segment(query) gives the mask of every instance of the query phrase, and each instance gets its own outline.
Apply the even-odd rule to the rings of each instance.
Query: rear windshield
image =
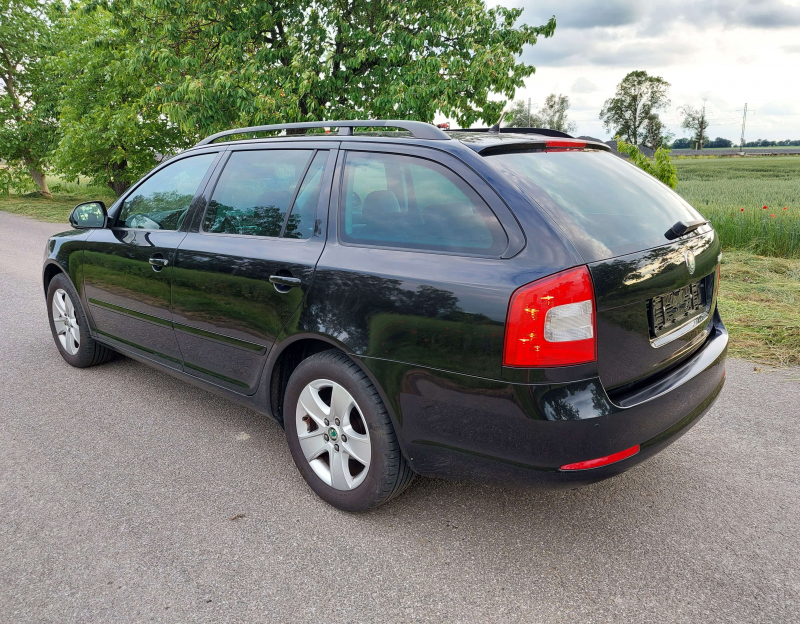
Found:
[[[557,222],[587,262],[590,262],[667,244],[664,233],[679,221],[690,221],[703,218],[696,210],[675,192],[648,174],[621,158],[607,152],[583,151],[537,151],[487,156],[487,160],[513,178],[521,188]]]

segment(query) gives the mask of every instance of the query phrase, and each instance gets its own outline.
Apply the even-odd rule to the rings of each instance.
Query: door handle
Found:
[[[269,277],[269,281],[274,284],[279,286],[283,286],[291,288],[293,287],[300,286],[302,282],[299,278],[281,275],[273,275]]]
[[[169,262],[168,259],[164,258],[159,254],[156,254],[149,259],[150,264],[154,270],[159,271],[164,267],[168,266]]]

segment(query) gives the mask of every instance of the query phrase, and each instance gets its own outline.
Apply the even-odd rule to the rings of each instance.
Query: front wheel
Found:
[[[81,306],[77,292],[69,279],[63,274],[57,274],[50,282],[47,292],[47,304],[51,331],[57,347],[64,360],[74,367],[84,368],[105,362],[113,356],[113,350],[95,341],[90,335],[87,318]]]
[[[301,474],[316,494],[331,505],[346,511],[363,511],[380,505],[402,492],[411,482],[413,473],[401,453],[392,423],[378,393],[367,377],[352,360],[339,351],[331,350],[314,355],[301,362],[290,378],[284,399],[284,423],[290,451]]]

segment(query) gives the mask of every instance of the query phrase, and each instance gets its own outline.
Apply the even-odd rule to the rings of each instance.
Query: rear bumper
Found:
[[[392,402],[398,417],[398,432],[403,450],[413,469],[423,475],[480,481],[538,485],[548,487],[573,487],[598,481],[623,472],[658,452],[686,432],[710,408],[724,385],[724,365],[729,335],[716,315],[713,328],[703,347],[679,367],[618,403],[611,402],[598,378],[563,384],[539,385],[510,384],[410,367],[403,371],[399,394]],[[579,471],[560,471],[562,465],[609,455],[640,444],[640,451],[632,457],[604,467]]]

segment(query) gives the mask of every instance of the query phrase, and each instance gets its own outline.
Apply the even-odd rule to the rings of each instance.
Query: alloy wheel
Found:
[[[317,476],[325,483],[337,490],[351,490],[362,484],[368,473],[371,457],[371,443],[365,420],[354,398],[343,386],[331,380],[318,379],[306,385],[299,397],[296,410],[296,425],[298,438],[304,457]]]
[[[62,347],[68,354],[73,356],[77,354],[80,346],[80,333],[74,305],[68,293],[62,289],[57,289],[53,295],[52,304],[52,315],[57,337]]]

